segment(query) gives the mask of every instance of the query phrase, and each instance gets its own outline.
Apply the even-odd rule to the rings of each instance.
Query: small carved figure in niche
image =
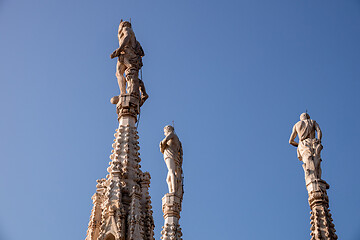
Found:
[[[297,148],[297,153],[299,160],[304,163],[305,178],[309,181],[313,179],[321,179],[321,169],[320,164],[322,160],[321,159],[320,153],[323,147],[321,143],[322,133],[320,128],[317,122],[311,119],[307,113],[302,113],[300,116],[300,121],[295,124],[293,128],[292,133],[289,140],[289,143]],[[299,142],[298,144],[295,139],[298,134]],[[315,136],[315,132],[317,132],[317,139]]]
[[[182,172],[183,152],[181,143],[178,137],[174,132],[174,128],[169,125],[164,127],[164,133],[165,137],[160,143],[160,150],[164,156],[164,160],[168,169],[167,179],[166,180],[168,185],[169,193],[174,193],[181,198],[183,194],[183,183]]]
[[[110,55],[111,59],[118,57],[117,66],[116,76],[118,80],[118,84],[120,89],[120,94],[126,94],[126,92],[135,96],[140,97],[141,92],[141,100],[140,105],[142,105],[148,97],[145,88],[143,81],[139,77],[139,71],[143,65],[142,58],[145,54],[139,42],[137,41],[130,22],[126,21],[121,21],[119,27],[118,34],[119,44],[119,48],[117,49]],[[127,88],[125,87],[127,82]]]

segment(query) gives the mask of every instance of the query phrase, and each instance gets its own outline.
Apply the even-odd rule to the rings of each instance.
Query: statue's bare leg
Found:
[[[169,191],[170,193],[174,193],[175,191],[175,161],[170,158],[166,158],[165,160],[166,166],[167,164],[168,172],[167,179]]]
[[[321,179],[321,169],[320,165],[321,161],[321,158],[317,157],[314,157],[314,160],[315,170],[317,178]]]
[[[126,80],[124,76],[124,73],[126,69],[126,66],[118,61],[117,63],[117,67],[116,76],[118,80],[118,83],[120,91],[120,95],[122,94],[126,94]]]
[[[172,185],[171,177],[172,179],[170,172],[168,172],[166,181],[168,185],[169,193],[173,192],[173,188],[174,188]]]

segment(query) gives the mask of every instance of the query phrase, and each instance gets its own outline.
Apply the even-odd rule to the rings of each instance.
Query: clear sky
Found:
[[[292,127],[306,109],[323,130],[322,175],[329,184],[330,206],[339,240],[360,240],[360,160],[359,156],[360,82],[360,0],[307,0],[157,1],[27,0],[0,0],[0,160],[0,240],[45,240],[84,239],[92,206],[91,196],[95,192],[96,180],[105,176],[117,121],[114,105],[110,104],[109,99],[119,93],[115,76],[116,61],[108,57],[118,47],[117,30],[120,19],[131,19],[138,40],[145,50],[143,78],[150,97],[142,108],[139,130],[142,164],[142,169],[152,175],[150,190],[155,222],[155,238],[159,239],[163,220],[160,200],[167,190],[165,165],[157,144],[163,137],[163,127],[174,120],[176,131],[183,144],[184,156],[185,191],[181,223],[184,240],[208,239],[283,240],[299,240],[310,239],[310,217],[303,171],[294,148],[288,142]]]

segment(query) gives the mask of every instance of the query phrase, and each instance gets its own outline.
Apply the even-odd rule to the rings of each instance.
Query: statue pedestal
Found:
[[[310,193],[314,191],[322,191],[326,192],[327,189],[329,189],[329,184],[325,181],[320,179],[316,179],[306,184],[306,186],[308,193]]]
[[[177,217],[179,220],[180,218],[181,204],[182,200],[181,198],[175,195],[175,193],[166,193],[162,199],[162,208],[164,215],[164,217],[165,219],[169,217]]]
[[[165,222],[163,228],[161,232],[162,236],[161,239],[166,240],[181,240],[182,233],[181,230],[179,223],[180,215],[181,208],[182,198],[174,194],[176,193],[169,193],[164,195],[162,199],[162,208],[164,215]]]
[[[329,199],[327,193],[327,189],[329,189],[329,185],[323,180],[319,179],[315,179],[307,183],[306,186],[308,193],[309,198],[308,199],[311,210],[311,232],[312,240],[320,240],[324,239],[329,240],[335,240],[339,237],[335,234],[335,230],[329,207]]]
[[[123,94],[118,97],[118,102],[113,102],[117,105],[116,106],[118,117],[119,123],[123,116],[129,116],[135,118],[135,123],[137,120],[137,115],[139,114],[140,110],[140,99],[136,96],[129,94]]]

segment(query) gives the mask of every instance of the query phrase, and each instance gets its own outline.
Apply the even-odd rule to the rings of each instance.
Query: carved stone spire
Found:
[[[100,231],[100,227],[102,215],[102,204],[104,199],[104,195],[106,188],[104,184],[106,180],[104,179],[97,180],[98,183],[96,187],[97,187],[96,193],[92,196],[93,204],[93,208],[91,214],[90,221],[88,227],[87,236],[86,240],[97,239],[99,235]]]
[[[182,200],[183,199],[178,196],[175,195],[175,193],[167,193],[162,199],[162,208],[164,215],[164,224],[163,229],[160,234],[162,234],[161,239],[166,240],[182,240],[182,234],[179,222],[181,209]]]
[[[182,240],[182,234],[179,222],[182,202],[183,194],[183,173],[182,168],[183,156],[183,152],[181,143],[174,131],[174,128],[171,126],[165,126],[164,131],[165,137],[160,143],[160,150],[164,155],[164,160],[168,169],[167,181],[168,185],[169,191],[162,199],[162,208],[164,215],[164,224],[163,229],[161,232],[162,236],[161,239],[166,240]]]
[[[148,190],[150,183],[150,173],[140,171],[139,145],[137,131],[135,124],[140,110],[140,106],[144,100],[144,90],[139,85],[138,72],[143,63],[137,65],[135,61],[125,66],[123,61],[128,57],[134,57],[132,54],[138,53],[140,44],[136,40],[134,34],[131,29],[131,25],[122,22],[119,29],[129,34],[131,41],[122,42],[120,48],[116,53],[121,65],[121,70],[126,70],[128,87],[131,91],[112,98],[111,102],[116,105],[117,112],[118,116],[119,126],[116,130],[112,153],[110,157],[109,167],[107,168],[108,174],[105,179],[98,180],[97,191],[92,198],[94,205],[90,219],[86,240],[154,240],[153,234],[154,225],[151,202]],[[133,44],[135,40],[135,45],[138,49],[133,49]],[[136,61],[141,61],[142,54]]]
[[[309,197],[308,199],[311,210],[311,240],[335,240],[339,238],[336,236],[332,217],[331,216],[329,208],[329,201],[326,190],[329,189],[329,185],[325,181],[321,179],[321,157],[320,153],[323,147],[321,144],[322,133],[320,128],[316,121],[312,120],[306,112],[300,115],[300,121],[295,124],[289,142],[292,145],[297,147],[298,156],[299,160],[303,162],[303,167],[305,175],[305,182]],[[294,142],[297,135],[299,138],[299,142]],[[317,133],[317,138],[315,137],[315,133]]]
[[[336,230],[335,230],[329,207],[329,201],[326,189],[329,189],[329,186],[324,180],[318,179],[317,180],[310,182],[307,186],[309,197],[308,199],[311,210],[310,214],[311,214],[311,240],[334,240],[338,239],[337,235],[335,234]]]

